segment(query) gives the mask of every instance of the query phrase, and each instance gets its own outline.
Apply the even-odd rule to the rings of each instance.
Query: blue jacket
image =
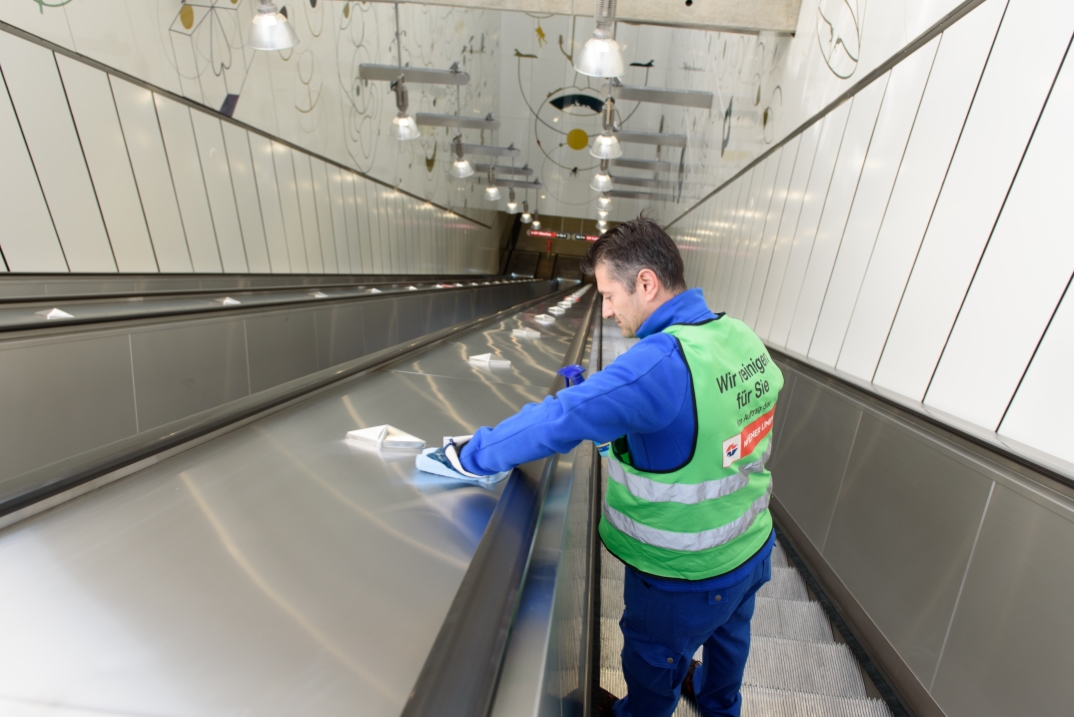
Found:
[[[641,340],[609,365],[579,385],[561,390],[556,396],[531,404],[493,428],[481,427],[460,454],[464,469],[485,476],[556,453],[568,453],[584,439],[603,443],[626,435],[633,464],[643,470],[668,470],[684,464],[690,457],[695,430],[690,373],[674,337],[662,331],[673,324],[696,323],[717,318],[706,305],[701,289],[689,289],[661,305],[636,332]],[[770,551],[768,545],[735,572],[752,569],[753,560],[763,560]],[[681,582],[648,576],[647,580],[669,588]],[[690,582],[691,590],[704,587]],[[721,576],[704,581],[720,580]]]

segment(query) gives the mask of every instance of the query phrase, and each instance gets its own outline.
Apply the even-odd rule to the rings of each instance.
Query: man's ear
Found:
[[[659,280],[652,269],[645,268],[640,271],[636,280],[636,290],[641,292],[643,297],[647,300],[651,300],[656,297],[660,290],[660,285]]]

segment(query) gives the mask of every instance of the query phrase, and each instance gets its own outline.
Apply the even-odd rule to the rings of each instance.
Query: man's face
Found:
[[[618,280],[612,276],[605,263],[601,262],[595,268],[594,274],[597,284],[597,288],[604,299],[603,303],[602,314],[604,318],[614,318],[619,326],[624,337],[629,338],[635,337],[638,329],[647,317],[641,292],[637,291],[631,292]]]

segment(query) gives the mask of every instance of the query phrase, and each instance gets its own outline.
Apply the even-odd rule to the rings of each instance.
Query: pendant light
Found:
[[[465,159],[462,146],[461,135],[456,135],[453,141],[453,146],[456,158],[449,170],[450,175],[457,178],[466,178],[472,176],[474,172],[472,165]]]
[[[412,140],[419,137],[420,133],[413,117],[407,115],[408,103],[408,91],[402,73],[396,81],[392,83],[391,88],[395,92],[398,112],[397,116],[393,118],[389,133],[393,139],[404,141]]]
[[[598,218],[602,220],[606,220],[608,216],[609,212],[608,211],[603,209],[599,209],[597,212]]]
[[[499,188],[495,183],[494,169],[490,167],[488,171],[488,185],[485,190],[485,199],[488,201],[495,202],[500,200],[501,196],[501,192]]]
[[[519,206],[517,201],[516,201],[514,188],[513,187],[509,189],[509,196],[508,201],[506,204],[507,213],[511,214],[517,214]]]
[[[279,11],[275,4],[270,0],[261,0],[252,20],[248,38],[248,44],[252,49],[268,51],[289,49],[297,45],[299,41],[296,33],[285,15]]]
[[[606,231],[608,227],[607,222],[603,220],[599,220],[596,224],[598,230],[602,233]]]
[[[602,132],[595,140],[593,146],[590,150],[590,154],[599,159],[615,159],[621,157],[623,153],[618,140],[614,134],[614,98],[608,97],[605,101],[602,113]]]
[[[523,212],[521,216],[521,222],[524,224],[529,224],[532,222],[533,218],[528,208],[528,201],[524,200],[523,203]]]
[[[598,206],[606,210],[610,209],[611,205],[611,199],[607,194],[602,194],[598,199]]]
[[[591,188],[600,192],[608,192],[612,187],[612,182],[608,172],[608,159],[601,159],[599,172],[595,175],[590,184]]]
[[[623,76],[625,69],[624,62],[619,46],[613,36],[613,29],[615,18],[616,0],[596,0],[595,14],[596,28],[581,50],[576,53],[573,67],[578,73],[589,76],[607,78]]]
[[[531,223],[531,228],[535,230],[539,230],[541,228],[541,224],[538,212],[535,210],[532,222]]]

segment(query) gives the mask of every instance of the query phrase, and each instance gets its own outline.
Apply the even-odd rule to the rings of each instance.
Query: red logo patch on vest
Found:
[[[745,427],[741,433],[724,441],[723,446],[723,467],[730,467],[735,461],[744,456],[750,455],[762,439],[769,434],[773,426],[775,407]]]

